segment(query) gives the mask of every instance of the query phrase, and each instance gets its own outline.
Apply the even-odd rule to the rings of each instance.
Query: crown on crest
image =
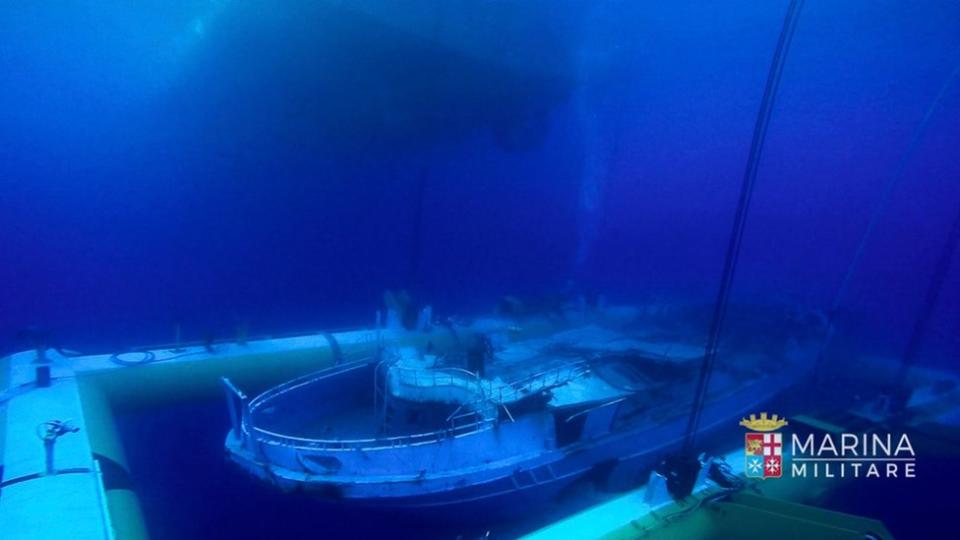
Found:
[[[755,414],[751,414],[749,419],[743,418],[738,424],[752,430],[765,432],[770,431],[774,431],[784,426],[789,425],[787,421],[774,413],[770,418],[766,412],[761,412],[759,418]]]

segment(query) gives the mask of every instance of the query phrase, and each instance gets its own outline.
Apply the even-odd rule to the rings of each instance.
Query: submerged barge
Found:
[[[111,354],[77,355],[62,350],[24,351],[0,359],[0,522],[10,538],[139,539],[149,536],[115,418],[116,414],[223,397],[225,378],[234,419],[209,428],[224,431],[229,458],[280,490],[304,491],[337,504],[433,508],[470,501],[470,508],[479,508],[481,500],[502,509],[516,494],[549,496],[579,478],[642,483],[645,469],[678,442],[689,407],[689,382],[701,350],[683,338],[687,331],[664,332],[665,326],[650,322],[657,307],[609,308],[527,316],[501,315],[408,330],[381,324],[364,329],[204,344],[175,344]],[[703,422],[706,430],[729,424],[794,383],[806,368],[810,339],[800,334],[775,339],[777,346],[754,347],[730,339],[718,364]],[[887,379],[896,369],[869,358],[843,364],[859,378]],[[918,369],[911,372],[911,384],[943,377]],[[64,428],[45,452],[46,436],[58,420]]]

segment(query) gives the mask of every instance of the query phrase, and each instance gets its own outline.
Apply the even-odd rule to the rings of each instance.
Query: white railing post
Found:
[[[228,409],[230,417],[232,430],[236,438],[241,441],[243,440],[243,433],[242,424],[249,420],[249,414],[248,399],[246,395],[235,386],[226,378],[221,376],[221,383],[225,390]]]

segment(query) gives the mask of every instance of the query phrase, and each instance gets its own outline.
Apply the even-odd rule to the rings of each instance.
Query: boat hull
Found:
[[[425,471],[418,477],[386,477],[382,475],[339,477],[333,474],[313,474],[300,472],[260,460],[232,434],[226,440],[231,459],[250,473],[286,491],[304,493],[332,503],[381,508],[443,508],[451,510],[461,505],[473,512],[488,511],[508,513],[519,509],[514,501],[522,501],[522,508],[554,499],[579,480],[589,479],[605,486],[632,487],[645,481],[651,469],[668,453],[678,450],[683,439],[687,418],[683,413],[664,421],[606,434],[567,445],[493,462],[479,469],[446,471]],[[743,415],[758,411],[795,383],[797,374],[786,373],[776,376],[765,377],[751,384],[730,389],[707,405],[702,414],[700,441],[713,437],[732,439],[739,434],[738,421]],[[485,436],[509,440],[529,438],[548,431],[543,424],[513,426],[511,422],[498,425]],[[479,452],[489,444],[467,444],[468,439],[481,433],[435,442],[433,452],[446,444],[453,453]]]

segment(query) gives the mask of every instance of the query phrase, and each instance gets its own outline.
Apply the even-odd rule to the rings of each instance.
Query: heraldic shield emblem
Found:
[[[745,436],[745,476],[753,478],[778,478],[782,476],[783,462],[783,449],[782,434],[773,432],[788,424],[786,420],[774,415],[768,417],[767,413],[761,413],[759,417],[752,414],[749,419],[742,419],[739,424],[750,430]]]

